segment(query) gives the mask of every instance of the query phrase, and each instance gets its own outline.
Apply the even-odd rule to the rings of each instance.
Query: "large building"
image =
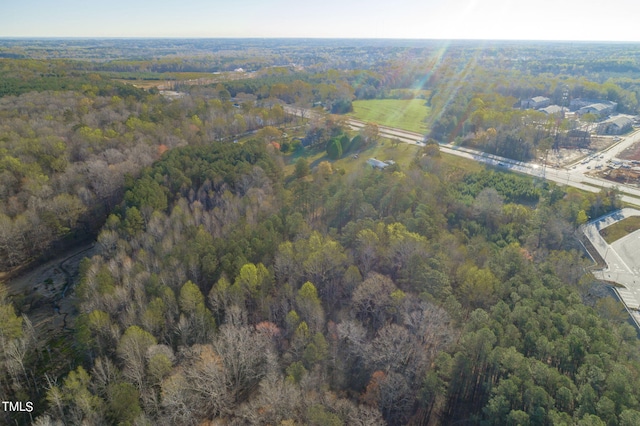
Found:
[[[596,104],[591,104],[583,107],[578,110],[577,113],[580,116],[590,113],[595,115],[601,118],[606,116],[610,114],[614,111],[614,107],[610,104],[600,103],[594,103]]]
[[[612,117],[598,124],[597,131],[598,134],[609,135],[619,135],[625,133],[631,129],[633,124],[633,120],[627,116],[621,115],[617,115],[619,116]]]
[[[562,116],[567,112],[569,111],[568,108],[559,106],[557,105],[549,105],[549,106],[542,108],[538,110],[548,115],[551,115]]]
[[[532,98],[526,99],[521,101],[521,109],[538,109],[546,107],[550,105],[551,101],[549,98],[541,96],[537,96]]]
[[[601,117],[607,116],[616,111],[617,105],[618,103],[606,100],[588,99],[577,98],[570,101],[570,105],[569,106],[571,111],[576,111],[578,115],[581,115],[591,113]]]

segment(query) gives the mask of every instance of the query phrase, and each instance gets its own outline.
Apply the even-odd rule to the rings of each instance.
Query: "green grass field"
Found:
[[[632,216],[624,219],[609,226],[600,231],[601,234],[607,243],[610,244],[627,235],[640,229],[640,217],[636,216]]]
[[[402,170],[407,170],[410,166],[411,162],[421,148],[415,145],[406,144],[402,143],[397,146],[393,146],[390,140],[383,138],[380,143],[368,146],[363,149],[358,151],[358,158],[354,158],[355,153],[351,152],[345,155],[340,159],[335,161],[329,160],[324,150],[309,152],[303,154],[312,168],[316,166],[322,161],[329,161],[336,170],[342,169],[346,174],[350,174],[364,168],[368,167],[366,163],[369,158],[376,158],[382,161],[393,160],[400,165]],[[460,173],[475,172],[482,170],[485,166],[475,161],[443,153],[442,154],[442,162],[452,168],[450,172],[456,175]],[[295,161],[301,156],[296,155],[288,157],[285,169],[285,175],[290,175],[294,173],[295,165]]]
[[[375,100],[358,100],[353,102],[354,112],[348,115],[366,122],[372,122],[381,125],[403,129],[420,133],[424,133],[427,129],[423,121],[430,114],[430,108],[424,105],[425,101],[421,99],[404,100],[396,99],[379,99]]]
[[[381,143],[369,146],[364,149],[359,151],[357,160],[353,158],[354,153],[350,153],[334,163],[334,167],[344,169],[346,174],[349,174],[363,168],[367,167],[366,161],[370,158],[375,158],[382,161],[393,160],[399,164],[402,169],[406,169],[409,165],[411,161],[415,156],[419,148],[415,145],[401,144],[394,148],[388,140],[384,139]]]

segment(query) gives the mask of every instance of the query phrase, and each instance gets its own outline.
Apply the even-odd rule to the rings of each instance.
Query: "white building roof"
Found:
[[[383,169],[389,166],[387,163],[381,161],[374,158],[371,158],[367,160],[367,164],[371,165],[372,167],[377,168]]]
[[[543,112],[549,115],[555,114],[559,114],[563,112],[568,112],[567,108],[556,105],[551,105],[544,108],[539,109],[539,111]]]

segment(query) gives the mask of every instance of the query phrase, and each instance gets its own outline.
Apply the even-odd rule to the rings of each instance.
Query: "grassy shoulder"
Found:
[[[602,236],[608,244],[610,244],[640,229],[640,216],[633,216],[624,219],[609,226],[601,230],[600,232]]]
[[[401,100],[403,99],[376,99],[372,100],[358,100],[353,102],[354,111],[348,115],[366,122],[371,122],[386,126],[422,133],[427,130],[424,120],[430,113],[430,108],[425,105],[425,101],[421,99]]]

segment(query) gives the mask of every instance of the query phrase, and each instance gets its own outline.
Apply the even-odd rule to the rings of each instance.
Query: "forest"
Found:
[[[357,133],[338,116],[291,117],[284,106],[310,107],[319,101],[327,111],[340,102],[387,96],[394,88],[432,90],[430,105],[436,116],[465,120],[457,105],[476,109],[471,124],[500,138],[522,119],[501,120],[510,96],[539,88],[526,86],[562,77],[511,78],[517,71],[492,76],[482,66],[463,76],[454,61],[475,51],[451,49],[451,64],[429,68],[424,57],[397,75],[397,49],[378,47],[387,59],[366,68],[295,70],[286,67],[266,68],[250,79],[180,88],[182,96],[174,98],[121,83],[96,70],[101,64],[66,58],[83,64],[54,77],[34,70],[47,66],[38,59],[0,59],[3,72],[28,73],[25,89],[0,96],[0,271],[10,271],[62,249],[94,239],[97,253],[79,263],[79,282],[73,291],[76,313],[62,334],[48,337],[29,319],[27,306],[16,303],[4,287],[0,289],[0,398],[9,401],[34,401],[33,413],[0,413],[3,423],[47,425],[198,425],[202,424],[365,425],[511,424],[516,425],[635,425],[640,423],[640,347],[637,333],[620,304],[610,297],[600,297],[576,231],[579,224],[622,206],[615,190],[587,193],[526,177],[458,162],[439,152],[436,132],[426,146],[410,147],[383,140],[371,125]],[[411,154],[411,159],[383,170],[346,167],[345,158],[382,146]],[[612,90],[629,109],[637,108],[633,92],[618,85],[577,78],[575,90]],[[452,103],[443,100],[455,84],[458,98]]]

